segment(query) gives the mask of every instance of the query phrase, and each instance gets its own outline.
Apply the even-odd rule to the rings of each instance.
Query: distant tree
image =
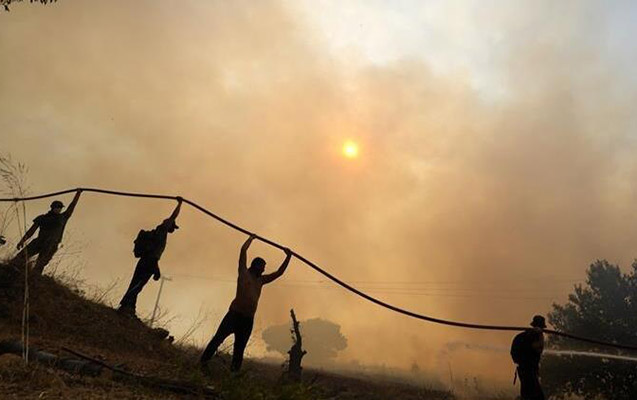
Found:
[[[628,274],[622,273],[619,267],[602,260],[592,264],[587,272],[587,280],[585,285],[577,285],[565,305],[553,304],[553,310],[549,315],[549,320],[556,329],[583,336],[619,343],[637,346],[637,262],[633,262],[631,270]],[[599,358],[576,356],[556,356],[546,355],[542,364],[542,381],[553,398],[564,399],[572,395],[579,396],[587,400],[597,399],[614,400],[633,400],[637,398],[637,363]],[[558,337],[550,337],[547,347],[570,350],[612,352],[612,349],[597,347]]]
[[[303,327],[303,347],[308,351],[304,361],[311,364],[322,364],[330,361],[335,358],[339,351],[344,350],[347,346],[347,339],[342,335],[339,325],[329,321],[317,318],[301,322]],[[266,344],[268,351],[275,351],[287,356],[290,348],[293,342],[290,332],[289,324],[282,324],[269,327],[263,331],[262,337]]]
[[[3,7],[5,11],[10,11],[9,6],[9,5],[13,3],[21,2],[24,0],[0,0],[0,6],[2,6]],[[58,0],[29,0],[30,3],[37,3],[46,4],[55,2]]]

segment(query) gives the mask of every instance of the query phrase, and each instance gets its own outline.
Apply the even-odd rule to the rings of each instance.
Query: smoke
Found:
[[[339,325],[329,321],[317,318],[313,318],[305,321],[300,321],[300,328],[302,339],[302,349],[308,352],[303,359],[304,363],[316,366],[320,365],[324,366],[333,362],[339,352],[347,347],[347,339],[341,334]],[[281,324],[268,327],[261,334],[263,340],[267,346],[267,350],[280,353],[285,357],[287,357],[288,352],[294,343],[291,334],[290,324]]]
[[[507,7],[459,7],[440,8],[431,24],[441,39],[426,58],[403,58],[382,64],[371,64],[353,54],[339,57],[330,50],[325,34],[311,27],[311,17],[281,2],[98,2],[60,2],[48,8],[17,5],[0,19],[0,149],[29,164],[34,192],[82,186],[183,195],[254,231],[287,245],[346,280],[392,303],[434,316],[497,324],[523,324],[565,297],[592,259],[605,258],[622,263],[634,257],[631,238],[636,236],[634,178],[635,81],[606,47],[612,13],[602,3],[511,2]],[[308,318],[318,317],[338,322],[349,343],[341,358],[408,367],[416,358],[423,368],[436,370],[439,347],[449,341],[468,340],[502,344],[510,342],[510,335],[455,330],[407,319],[366,303],[325,283],[295,260],[283,280],[264,288],[255,329],[286,322],[290,307]],[[175,279],[164,287],[162,306],[183,317],[172,327],[178,335],[203,305],[215,315],[196,335],[201,342],[212,334],[233,296],[238,250],[244,238],[184,207],[178,232],[171,236],[160,268]],[[86,278],[97,283],[129,278],[133,270],[132,241],[139,228],[152,227],[168,215],[174,205],[164,201],[122,199],[85,194],[69,226],[69,237],[86,242]],[[490,70],[479,91],[470,69],[457,67],[443,72],[430,60],[473,44],[490,60],[480,67]],[[284,255],[257,242],[250,253],[266,257],[269,270],[276,268]],[[361,157],[353,162],[340,156],[340,146],[347,138],[359,142]],[[140,298],[140,308],[149,312],[158,287],[149,284]],[[28,204],[31,218],[47,209],[44,202]],[[479,360],[467,360],[467,369],[479,368]]]
[[[451,363],[453,358],[458,356],[466,359],[468,354],[473,356],[480,355],[479,353],[485,353],[491,356],[497,357],[500,364],[504,367],[502,353],[508,353],[508,349],[504,347],[484,344],[470,343],[459,341],[452,342],[449,342],[440,347],[437,354],[436,370],[443,374],[447,369],[451,369]],[[473,374],[477,375],[482,373],[485,371],[474,370]]]

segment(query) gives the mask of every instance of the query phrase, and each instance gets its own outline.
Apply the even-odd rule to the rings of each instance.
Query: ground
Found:
[[[83,376],[34,362],[27,365],[19,355],[0,355],[0,391],[3,399],[205,399],[202,388],[212,389],[218,398],[231,400],[268,399],[402,399],[452,399],[450,393],[402,382],[377,381],[306,369],[303,383],[292,383],[283,378],[281,367],[247,359],[241,374],[232,374],[228,369],[229,362],[226,354],[214,358],[209,374],[202,373],[196,364],[200,349],[172,344],[141,321],[120,314],[100,302],[87,299],[76,286],[62,283],[48,276],[44,276],[30,282],[29,343],[31,348],[66,357],[77,358],[62,349],[67,348],[134,374],[181,382],[192,390],[188,393],[176,393],[105,369],[98,377]],[[24,274],[0,262],[0,341],[6,340],[17,341],[21,339],[24,296]]]

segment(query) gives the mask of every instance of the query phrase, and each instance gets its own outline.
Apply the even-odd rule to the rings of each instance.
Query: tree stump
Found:
[[[307,353],[302,347],[302,337],[300,331],[300,324],[297,320],[293,308],[291,311],[292,325],[293,323],[292,331],[294,344],[288,352],[289,357],[288,370],[288,377],[295,382],[300,382],[302,375],[302,369],[301,364],[303,356]]]

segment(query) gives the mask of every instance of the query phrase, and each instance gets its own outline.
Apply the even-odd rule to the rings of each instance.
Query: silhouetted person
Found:
[[[200,362],[203,369],[207,369],[207,363],[216,352],[220,344],[231,334],[235,334],[231,371],[238,371],[241,367],[244,351],[252,331],[253,323],[263,285],[270,283],[282,276],[287,268],[292,255],[290,249],[285,249],[286,257],[278,270],[270,274],[263,275],[266,263],[263,258],[257,257],[252,260],[250,268],[246,266],[247,250],[256,236],[251,235],[242,246],[238,263],[238,274],[236,295],[215,334],[208,344],[201,357]]]
[[[141,231],[136,241],[135,248],[136,255],[139,259],[129,286],[120,303],[118,311],[135,317],[137,297],[152,276],[155,281],[159,280],[161,276],[159,265],[159,261],[165,249],[167,242],[167,235],[179,228],[176,223],[176,219],[179,214],[182,202],[182,197],[177,198],[178,203],[172,214],[154,229],[147,232]],[[141,234],[144,233],[143,243],[137,243],[140,239]]]
[[[532,328],[518,334],[514,339],[511,348],[511,355],[514,361],[517,365],[517,376],[519,377],[521,389],[520,396],[520,400],[544,400],[545,398],[540,382],[539,373],[539,366],[544,346],[544,340],[543,331],[546,327],[545,318],[539,315],[535,315],[531,323]]]
[[[77,190],[73,199],[66,211],[62,212],[64,205],[61,201],[56,200],[51,203],[49,212],[36,217],[33,221],[33,225],[27,230],[22,239],[18,242],[17,249],[21,250],[10,263],[14,265],[26,263],[32,256],[38,255],[33,271],[39,275],[41,275],[45,267],[51,260],[58,248],[59,244],[62,240],[65,227],[73,213],[81,194],[82,190]],[[39,228],[38,236],[24,247],[24,243],[33,236]]]

